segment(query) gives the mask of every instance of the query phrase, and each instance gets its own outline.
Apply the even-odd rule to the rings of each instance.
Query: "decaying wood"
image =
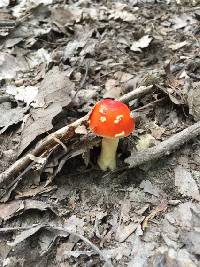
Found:
[[[12,183],[13,184],[17,176],[25,170],[29,165],[32,161],[29,155],[33,155],[34,156],[39,157],[45,153],[47,155],[59,145],[56,139],[59,139],[60,141],[65,143],[72,138],[79,135],[76,131],[77,127],[84,126],[88,130],[88,123],[89,113],[83,117],[68,125],[49,135],[37,144],[35,148],[27,154],[18,160],[6,170],[0,174],[0,198]],[[126,103],[137,98],[147,94],[153,91],[153,86],[142,86],[121,97],[119,100]]]
[[[170,154],[175,150],[179,148],[184,144],[200,135],[200,122],[198,122],[190,126],[178,133],[170,137],[166,140],[151,148],[149,148],[140,152],[135,153],[125,160],[126,163],[128,163],[130,168],[136,167],[147,162],[158,159],[162,157]]]

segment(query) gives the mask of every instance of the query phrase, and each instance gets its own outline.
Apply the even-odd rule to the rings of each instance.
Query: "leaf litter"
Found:
[[[1,53],[0,58],[0,125],[1,129],[0,144],[0,154],[1,170],[14,161],[16,152],[20,154],[32,149],[38,141],[43,142],[43,137],[49,134],[56,145],[54,150],[51,146],[39,155],[27,154],[31,163],[25,171],[20,171],[17,179],[0,188],[1,201],[6,203],[0,204],[1,224],[0,232],[4,233],[0,242],[0,263],[4,266],[16,266],[23,262],[24,266],[80,266],[92,264],[100,267],[105,263],[109,266],[158,266],[162,264],[178,266],[198,266],[199,244],[199,145],[198,137],[170,156],[144,164],[136,169],[126,167],[124,159],[140,151],[144,153],[199,120],[199,61],[197,53],[199,46],[198,13],[195,8],[196,1],[134,1],[103,1],[99,4],[92,1],[80,1],[66,3],[52,0],[30,1],[2,1],[3,10],[0,14]],[[97,146],[101,140],[89,135],[87,125],[87,116],[81,123],[68,129],[65,140],[51,134],[86,114],[101,97],[122,98],[131,108],[136,118],[136,130],[134,135],[120,141],[118,159],[120,168],[114,173],[101,173],[96,167]],[[28,257],[27,250],[32,252]]]
[[[25,123],[23,127],[21,141],[19,151],[20,154],[38,135],[45,133],[53,128],[52,121],[54,117],[61,113],[63,107],[66,107],[70,103],[72,96],[74,85],[68,78],[65,73],[60,71],[56,66],[49,72],[48,72],[46,76],[40,85],[39,92],[37,96],[32,104],[33,108],[31,109],[30,114]]]

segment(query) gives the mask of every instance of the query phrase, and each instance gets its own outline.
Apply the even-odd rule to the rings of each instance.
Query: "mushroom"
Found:
[[[116,167],[116,153],[118,145],[119,139],[120,138],[130,135],[133,131],[135,127],[135,124],[130,110],[127,105],[119,101],[111,99],[104,99],[98,102],[97,102],[90,114],[89,123],[90,130],[95,134],[102,137],[102,143],[100,155],[97,162],[101,170],[106,171],[107,169],[114,170]]]

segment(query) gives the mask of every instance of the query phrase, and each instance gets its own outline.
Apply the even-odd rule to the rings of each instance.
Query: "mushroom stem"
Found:
[[[107,169],[114,170],[116,167],[116,153],[118,145],[119,139],[119,138],[112,139],[110,138],[105,138],[105,136],[102,140],[101,152],[97,162],[101,170],[106,171]]]

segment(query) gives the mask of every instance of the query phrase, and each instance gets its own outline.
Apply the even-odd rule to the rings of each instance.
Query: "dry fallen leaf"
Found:
[[[120,95],[122,91],[122,90],[117,81],[113,79],[108,79],[105,84],[105,90],[106,90],[103,96],[105,98],[118,98]]]
[[[193,178],[190,172],[180,165],[175,168],[175,186],[177,186],[179,192],[184,196],[192,197],[193,198],[199,201],[200,201],[200,196],[198,187],[196,182]]]
[[[155,208],[145,219],[142,224],[142,230],[145,230],[147,228],[149,220],[152,220],[156,215],[157,217],[157,214],[163,211],[166,211],[167,207],[167,202],[165,201],[163,201],[160,205]]]
[[[152,135],[148,134],[142,134],[144,135],[140,135],[136,145],[137,150],[139,151],[144,150],[155,145],[156,144],[156,140],[155,139]]]
[[[0,134],[6,131],[9,126],[16,124],[22,121],[25,113],[27,112],[27,108],[20,107],[12,108],[10,103],[4,103],[0,104],[0,115],[1,113],[0,120]]]
[[[49,50],[47,50],[43,48],[40,48],[42,49],[38,49],[36,52],[32,52],[28,54],[27,59],[28,64],[30,68],[34,68],[34,67],[38,66],[43,63],[47,65],[52,61],[51,56],[48,51]]]
[[[187,249],[191,252],[197,255],[200,255],[200,233],[197,228],[197,230],[195,230],[190,232],[186,232],[184,236],[183,234],[182,240],[186,245]]]
[[[27,199],[25,200],[15,200],[8,203],[2,204],[0,204],[0,218],[6,220],[7,220],[22,213],[27,210],[35,209],[37,210],[44,211],[48,209],[50,209],[53,211],[49,205],[44,203],[41,201]]]
[[[81,28],[80,28],[78,32],[78,35],[76,39],[74,40],[69,41],[64,50],[64,58],[66,61],[69,57],[69,59],[78,53],[78,49],[81,48],[82,48],[82,56],[84,56],[86,52],[92,53],[96,44],[96,40],[91,38],[93,31],[94,30],[85,30]]]
[[[140,188],[143,188],[144,192],[147,193],[148,193],[157,197],[159,197],[160,193],[159,195],[159,189],[152,185],[152,183],[148,180],[143,180],[140,185]]]
[[[177,43],[169,46],[169,48],[170,48],[174,51],[178,50],[187,45],[188,45],[188,41],[182,41],[184,42]]]
[[[156,140],[160,140],[162,136],[165,131],[165,128],[157,126],[154,128],[149,129],[151,130],[152,137],[153,136]]]
[[[16,215],[16,212],[18,212],[24,208],[23,202],[19,201],[12,201],[12,202],[4,204],[0,204],[0,218],[6,220],[7,220]]]
[[[119,260],[123,258],[124,256],[127,257],[131,254],[131,248],[125,244],[119,244],[121,245],[115,248],[108,249],[104,249],[103,252],[106,256],[109,259],[113,258],[111,259]]]
[[[128,6],[128,5],[120,3],[121,2],[116,2],[114,7],[112,8],[114,9],[109,10],[110,15],[109,15],[108,19],[112,19],[116,20],[121,19],[123,21],[128,22],[132,22],[136,21],[137,18],[136,15],[131,12],[130,12],[126,10],[125,10]]]
[[[16,100],[25,102],[29,106],[31,102],[33,102],[36,97],[37,97],[38,93],[38,87],[34,86],[26,86],[28,87],[23,86],[17,87],[13,85],[6,87],[6,92],[11,95],[13,95]]]
[[[51,15],[52,21],[64,31],[64,30],[62,27],[69,25],[73,25],[75,21],[76,22],[79,22],[81,19],[83,11],[79,8],[74,6],[75,7],[69,5],[65,5],[65,7],[60,7],[52,8],[51,13],[52,13]]]
[[[127,11],[123,10],[111,10],[110,12],[109,19],[113,19],[115,20],[120,19],[127,22],[132,22],[136,20],[136,16],[133,14]]]
[[[66,257],[65,253],[71,251],[75,245],[75,243],[65,242],[66,243],[59,244],[58,248],[57,246],[56,255],[56,261],[61,263],[62,262],[64,261]]]
[[[194,23],[194,20],[192,16],[188,14],[183,14],[181,15],[174,15],[174,16],[171,20],[172,24],[173,22],[173,27],[175,30],[183,28],[185,28],[185,27]]]
[[[39,88],[39,94],[35,100],[32,104],[35,108],[31,108],[30,114],[25,122],[21,137],[21,142],[19,152],[20,153],[37,137],[43,133],[47,132],[53,128],[52,122],[53,118],[57,115],[62,111],[62,107],[66,107],[70,103],[74,87],[74,83],[72,83],[66,75],[66,73],[59,70],[58,67],[55,67],[47,73]]]
[[[132,250],[131,254],[130,261],[127,266],[128,267],[151,267],[149,266],[157,267],[160,265],[149,265],[147,264],[148,260],[152,255],[155,247],[155,243],[153,242],[144,242],[140,237],[136,236],[135,237],[132,245],[134,249]],[[164,267],[163,265],[162,267]],[[172,267],[171,265],[170,267]]]
[[[116,235],[115,239],[119,242],[120,242],[120,243],[125,241],[137,228],[138,227],[138,223],[131,223],[128,225],[124,226],[120,225],[116,233]]]
[[[1,0],[0,4],[0,8],[7,7],[9,4],[10,0]]]
[[[131,48],[129,48],[133,51],[138,52],[142,52],[142,49],[140,48],[147,48],[153,39],[152,37],[149,37],[149,35],[145,35],[138,40],[133,42]]]
[[[178,267],[197,267],[198,265],[198,263],[196,264],[195,260],[188,251],[184,248],[180,248],[176,249],[172,247],[162,246],[158,248],[157,253],[154,253],[153,257],[152,258],[152,263],[151,265],[151,261],[149,266],[153,266]]]
[[[18,69],[17,61],[15,57],[6,53],[0,52],[0,80],[5,79],[11,79],[15,77]]]
[[[84,135],[88,134],[88,132],[85,126],[83,125],[78,126],[75,130],[75,133],[79,134],[83,134]]]
[[[43,225],[36,225],[31,228],[32,229],[25,230],[19,234],[15,237],[14,241],[7,243],[11,246],[14,246],[22,242],[26,239],[38,232],[38,231],[44,227]]]
[[[18,190],[16,197],[15,195],[15,199],[25,198],[34,196],[35,197],[37,195],[45,193],[49,193],[51,191],[56,189],[58,187],[56,186],[46,186],[46,187],[42,185],[40,186],[36,186],[38,187],[27,189],[26,187],[26,191],[20,192]]]

